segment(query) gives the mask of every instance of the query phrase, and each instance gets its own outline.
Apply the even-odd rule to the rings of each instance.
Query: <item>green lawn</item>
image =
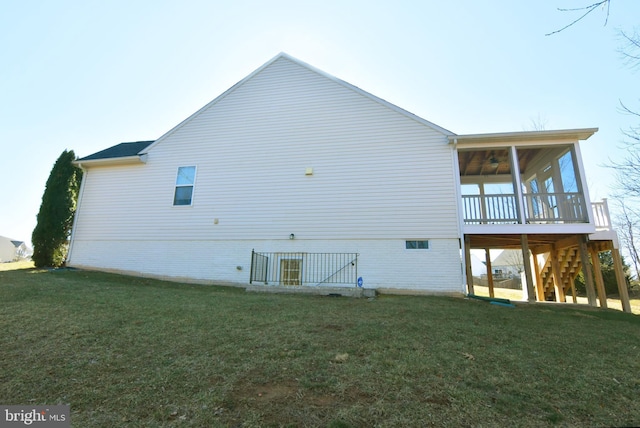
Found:
[[[22,260],[24,261],[14,262],[8,262],[0,263],[0,272],[3,271],[11,270],[26,269],[32,268],[34,267],[34,263],[32,261],[28,260]]]
[[[107,274],[76,271],[0,270],[0,404],[70,404],[74,427],[99,427],[318,426],[322,427],[417,426],[640,426],[640,317],[618,311],[548,305],[521,305],[514,309],[458,298],[392,296],[369,299],[247,293],[239,289],[179,284]]]
[[[524,300],[522,289],[511,289],[497,288],[496,286],[494,295],[495,297],[509,299],[513,301],[520,301]],[[640,315],[640,293],[637,288],[630,291],[630,305],[632,313]],[[618,296],[608,296],[607,301],[607,308],[616,309],[622,311],[622,304]],[[489,292],[488,287],[478,286],[474,287],[476,295],[483,296],[489,296]],[[588,305],[588,300],[586,296],[577,296],[577,304]],[[573,305],[573,300],[571,294],[566,297],[566,302]],[[600,304],[598,299],[598,301],[598,307]]]

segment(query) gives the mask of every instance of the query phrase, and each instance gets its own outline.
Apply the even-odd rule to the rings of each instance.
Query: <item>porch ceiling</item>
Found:
[[[470,238],[470,247],[473,249],[484,249],[488,248],[503,249],[521,249],[521,234],[470,234],[464,236]],[[528,234],[527,236],[530,249],[536,254],[536,247],[545,247],[554,244],[562,246],[577,240],[577,235],[573,234]]]
[[[509,148],[485,150],[482,149],[470,150],[460,150],[458,153],[459,171],[461,176],[498,175],[511,175],[511,170],[509,160]],[[541,149],[527,149],[518,151],[518,165],[520,174],[524,173],[527,169],[528,164],[534,159]],[[497,167],[495,164],[497,160]]]

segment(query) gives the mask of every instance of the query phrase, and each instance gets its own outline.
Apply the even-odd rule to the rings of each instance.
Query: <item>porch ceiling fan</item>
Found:
[[[491,167],[491,168],[496,169],[497,169],[500,164],[500,160],[497,158],[495,156],[493,152],[492,151],[489,158],[487,161]]]

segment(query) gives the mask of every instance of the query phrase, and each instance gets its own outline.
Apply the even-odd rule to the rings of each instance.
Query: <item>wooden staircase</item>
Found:
[[[578,247],[568,247],[558,251],[558,263],[557,268],[559,272],[557,281],[560,289],[561,296],[556,296],[556,291],[554,281],[552,258],[550,253],[545,254],[545,262],[540,273],[540,277],[542,284],[541,288],[544,295],[544,301],[556,301],[560,297],[559,301],[564,301],[567,294],[575,295],[574,281],[576,277],[581,270],[582,264]]]

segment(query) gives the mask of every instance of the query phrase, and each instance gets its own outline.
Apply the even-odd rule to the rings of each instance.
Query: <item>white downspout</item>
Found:
[[[462,201],[461,186],[458,155],[457,150],[457,138],[454,138],[453,143],[452,170],[454,171],[457,202],[458,232],[460,245],[461,269],[462,277],[461,290],[463,294],[466,294],[466,287],[467,282],[466,271],[465,243],[463,229],[464,225]]]

